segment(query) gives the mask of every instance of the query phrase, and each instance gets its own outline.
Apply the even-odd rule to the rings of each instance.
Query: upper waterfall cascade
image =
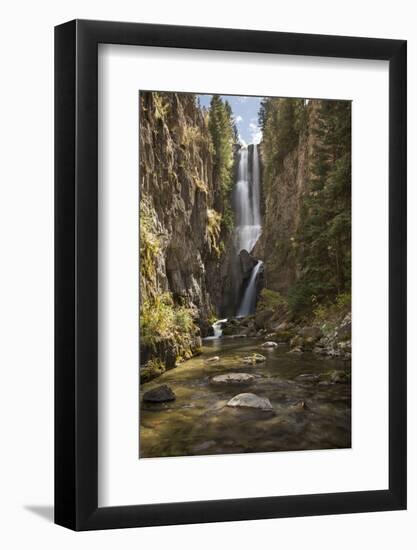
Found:
[[[239,159],[237,175],[237,181],[235,187],[235,215],[237,224],[236,229],[236,247],[239,254],[241,250],[245,250],[251,253],[258,240],[262,230],[260,208],[260,171],[258,146],[254,143],[251,161],[251,170],[249,170],[249,156],[247,148],[241,148],[239,152]],[[250,277],[237,313],[238,316],[245,316],[254,312],[256,307],[257,281],[263,263],[259,260],[252,270]]]
[[[235,185],[235,212],[237,225],[236,229],[237,249],[238,253],[244,249],[250,253],[255,245],[261,233],[260,198],[260,175],[258,149],[257,145],[253,145],[252,166],[251,174],[252,178],[249,177],[248,154],[248,148],[240,148],[236,187]]]

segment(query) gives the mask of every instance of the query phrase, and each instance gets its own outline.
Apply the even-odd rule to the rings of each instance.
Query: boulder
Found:
[[[148,402],[159,403],[171,401],[175,400],[176,398],[175,394],[171,388],[167,385],[162,385],[148,391],[144,393],[143,397],[143,401]]]
[[[276,342],[272,341],[266,341],[260,346],[263,348],[274,348],[278,347],[278,344]]]
[[[252,270],[257,263],[257,260],[250,255],[248,251],[243,249],[239,254],[240,265],[242,276],[244,280],[248,278],[251,274]]]
[[[268,398],[258,396],[254,394],[250,393],[242,393],[233,397],[227,404],[227,406],[232,407],[242,407],[259,409],[265,411],[272,411],[273,408]]]
[[[299,354],[303,353],[302,349],[300,347],[296,347],[294,348],[293,348],[289,351],[286,353],[295,354]]]
[[[215,356],[211,357],[207,359],[206,358],[206,362],[212,363],[210,362],[216,362],[220,360],[220,357],[218,356]]]
[[[215,385],[230,385],[249,384],[254,381],[254,376],[250,374],[246,373],[227,373],[229,374],[218,375],[212,378],[210,382]]]

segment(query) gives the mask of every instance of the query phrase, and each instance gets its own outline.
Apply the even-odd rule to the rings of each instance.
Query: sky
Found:
[[[248,145],[252,143],[258,143],[261,141],[262,135],[258,122],[258,113],[262,97],[243,96],[221,95],[222,99],[228,101],[232,109],[239,135],[239,139],[243,145]],[[208,108],[209,107],[212,95],[198,95],[201,106]]]

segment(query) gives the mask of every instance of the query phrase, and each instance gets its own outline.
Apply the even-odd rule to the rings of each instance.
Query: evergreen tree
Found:
[[[350,104],[345,101],[321,101],[318,115],[318,121],[314,132],[316,137],[311,178],[308,188],[308,192],[304,195],[301,220],[297,238],[299,244],[298,259],[302,275],[290,293],[290,302],[295,313],[307,312],[317,303],[334,300],[337,295],[343,293],[350,293],[351,277],[351,137]]]

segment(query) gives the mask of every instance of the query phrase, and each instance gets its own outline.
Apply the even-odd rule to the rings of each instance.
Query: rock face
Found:
[[[165,385],[161,385],[148,391],[144,393],[143,398],[144,402],[159,403],[166,402],[175,400],[176,398],[175,394],[169,386]]]
[[[215,385],[232,385],[249,384],[254,381],[254,376],[250,374],[246,373],[227,373],[229,374],[220,375],[213,377],[210,382]]]
[[[228,407],[242,407],[259,409],[263,411],[272,411],[273,408],[268,398],[258,396],[254,394],[250,393],[242,393],[233,397],[227,404]]]
[[[313,132],[318,116],[319,100],[311,100],[308,105],[306,115],[306,131],[300,137],[297,146],[284,157],[280,170],[270,178],[267,189],[264,193],[265,205],[263,232],[254,250],[255,256],[259,256],[265,263],[265,276],[268,288],[286,295],[289,289],[299,275],[295,256],[293,252],[293,241],[298,229],[302,213],[303,196],[308,192],[314,151],[317,139]]]
[[[153,358],[158,358],[169,368],[175,366],[177,360],[191,357],[199,348],[199,338],[210,335],[212,331],[210,319],[220,308],[226,257],[225,248],[229,238],[228,228],[221,222],[227,199],[221,191],[221,184],[214,168],[214,158],[207,118],[199,107],[193,94],[140,92],[140,280],[141,312],[148,303],[151,314],[154,300],[163,294],[175,317],[178,306],[185,308],[196,324],[195,329],[188,329],[186,341],[164,338],[151,346],[146,344],[146,337],[141,340],[141,365],[145,365]]]

